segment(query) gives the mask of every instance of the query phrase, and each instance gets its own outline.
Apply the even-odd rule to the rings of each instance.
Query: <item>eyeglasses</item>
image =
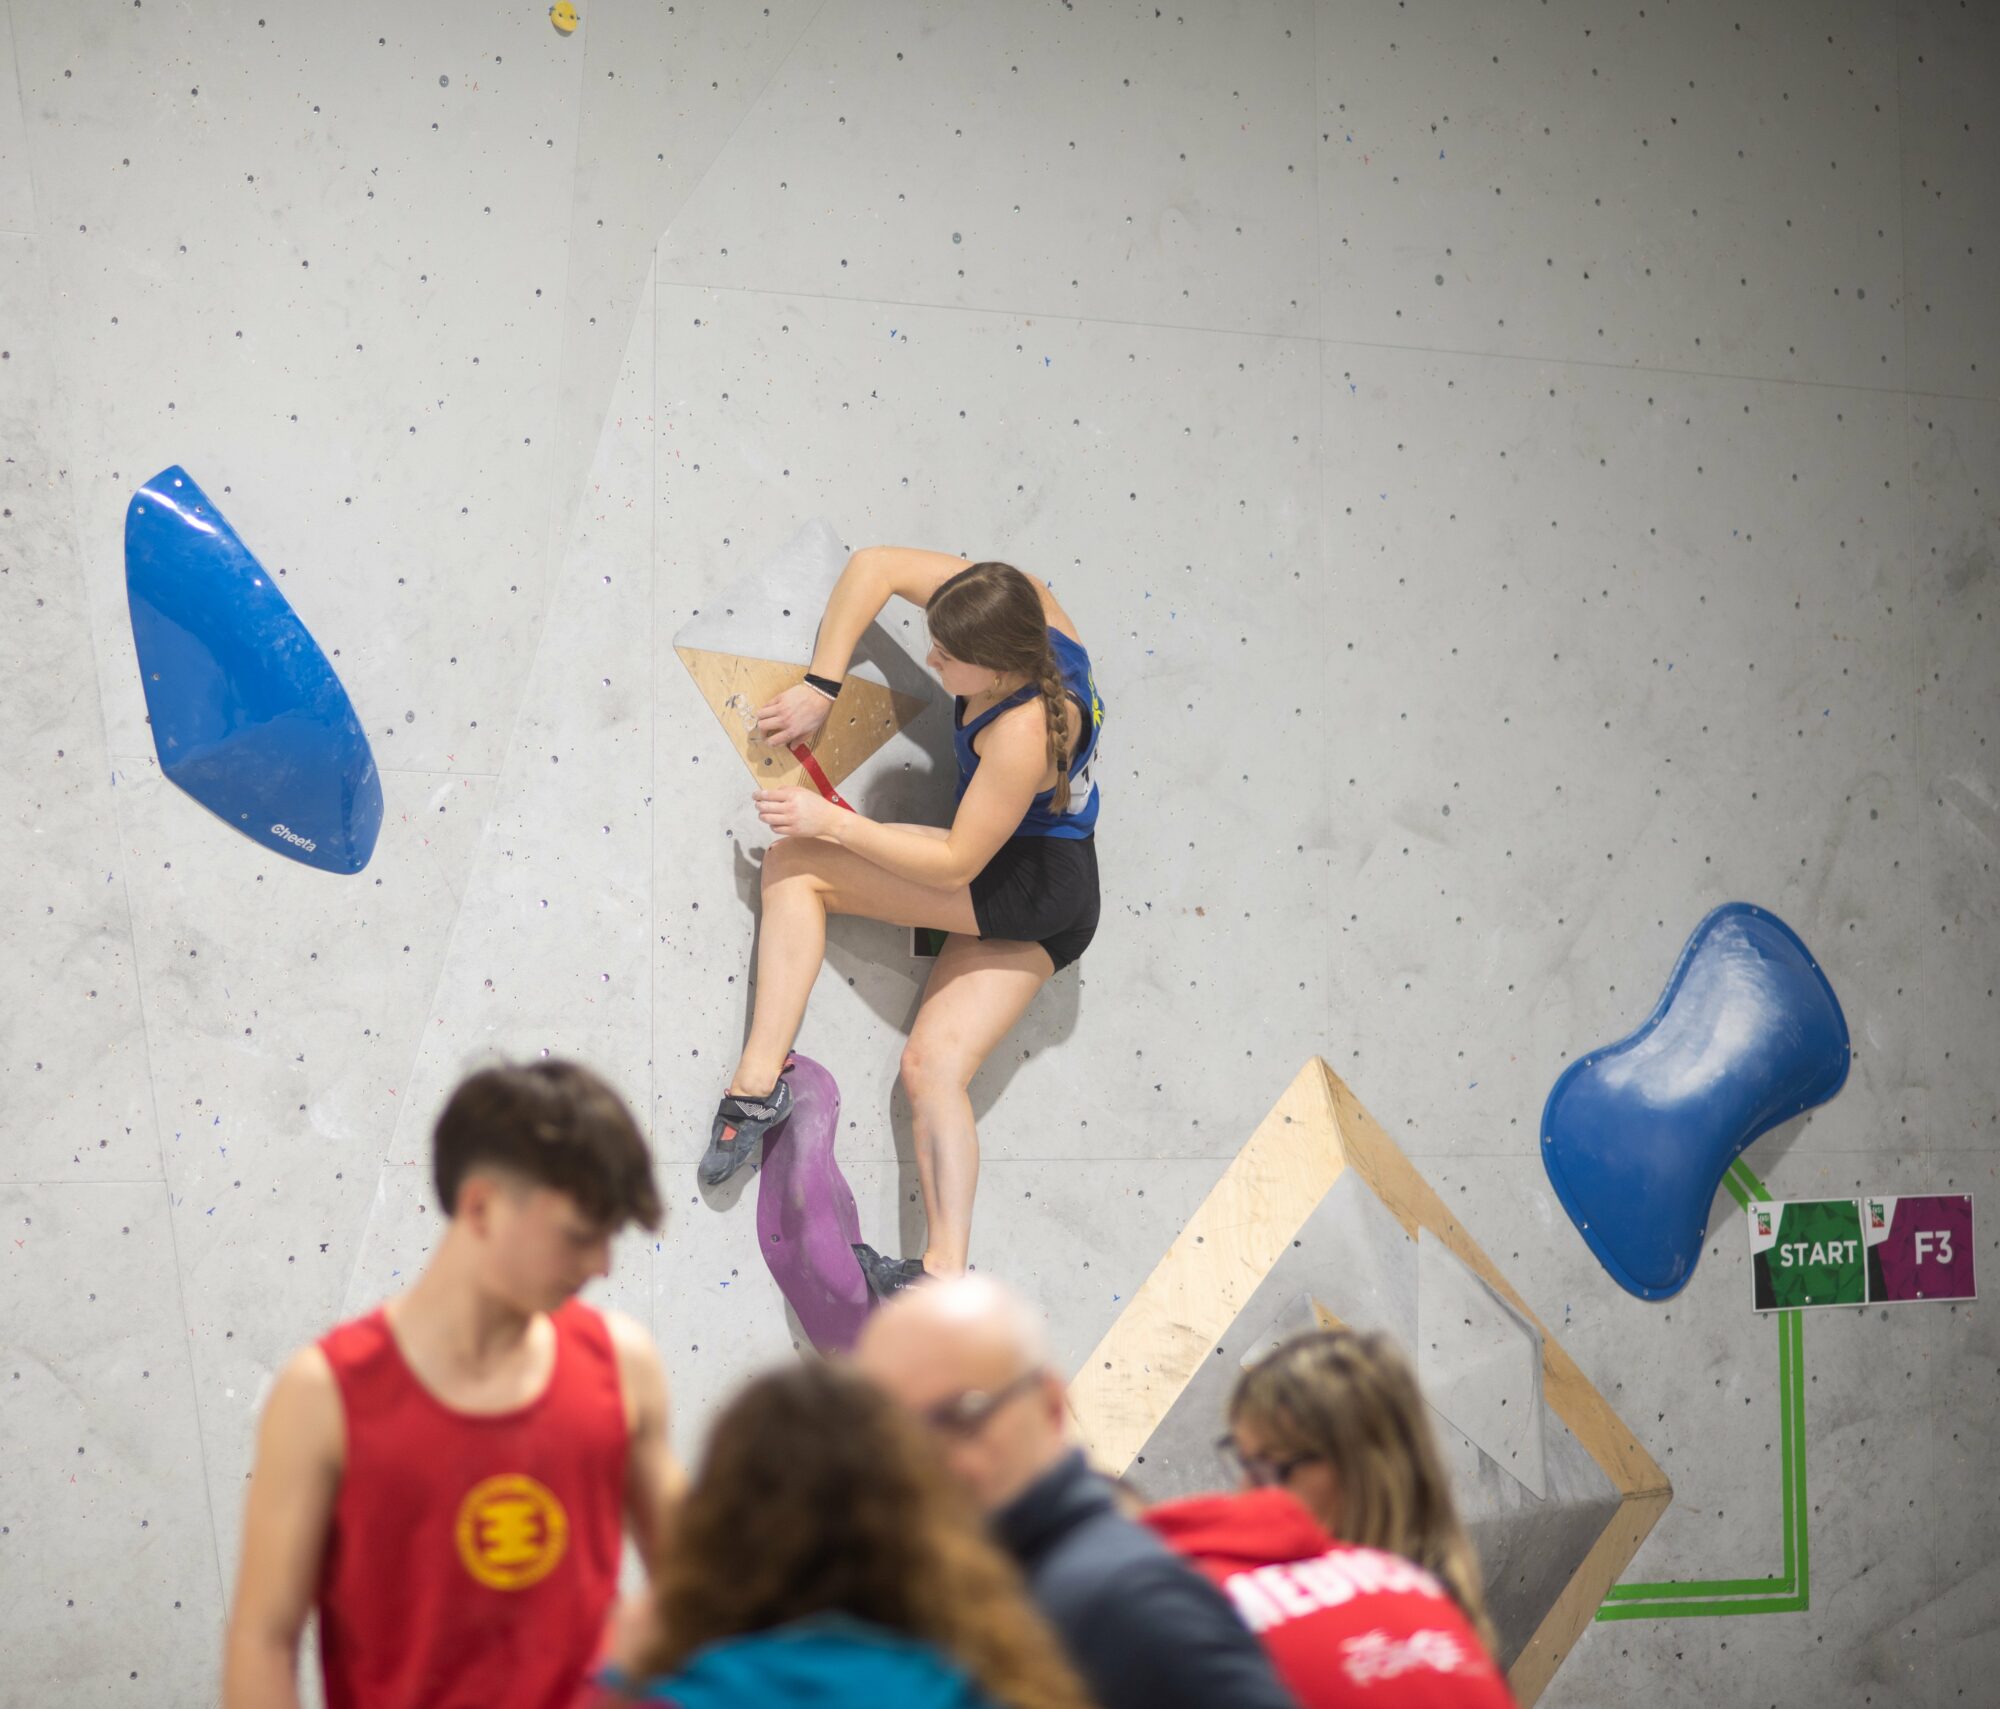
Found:
[[[1225,1467],[1239,1481],[1254,1487],[1283,1486],[1300,1466],[1319,1457],[1310,1454],[1279,1458],[1251,1454],[1244,1452],[1231,1433],[1216,1439],[1215,1448]]]
[[[921,1415],[925,1422],[941,1433],[962,1439],[976,1435],[1005,1403],[1038,1382],[1044,1373],[1038,1366],[1025,1371],[998,1389],[993,1391],[969,1390],[925,1410]]]

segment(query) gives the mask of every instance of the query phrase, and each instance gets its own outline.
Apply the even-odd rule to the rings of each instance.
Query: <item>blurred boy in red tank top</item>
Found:
[[[646,1331],[623,1315],[591,1309],[574,1296],[608,1270],[610,1239],[629,1221],[657,1229],[662,1215],[648,1149],[627,1107],[595,1074],[571,1063],[484,1069],[455,1090],[435,1128],[433,1181],[450,1222],[423,1272],[406,1292],[299,1352],[280,1372],[265,1408],[246,1508],[242,1556],[226,1642],[223,1709],[296,1709],[299,1635],[316,1606],[327,1709],[566,1709],[585,1696],[585,1675],[601,1648],[627,1529],[650,1561],[679,1483],[668,1445],[665,1371]]]

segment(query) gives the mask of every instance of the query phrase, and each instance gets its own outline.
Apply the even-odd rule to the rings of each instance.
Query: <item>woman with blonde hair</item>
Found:
[[[977,1070],[1052,975],[1082,955],[1098,924],[1100,905],[1094,834],[1099,802],[1091,771],[1104,710],[1077,628],[1046,584],[1009,564],[904,548],[871,546],[853,554],[831,593],[806,680],[758,711],[760,739],[780,749],[810,740],[831,714],[856,645],[893,596],[924,608],[931,644],[927,660],[953,698],[956,802],[949,826],[881,824],[803,787],[757,790],[757,812],[781,838],[764,855],[755,1001],[749,1034],[716,1112],[698,1178],[711,1186],[729,1178],[792,1106],[784,1071],[824,954],[827,916],[837,913],[947,932],[901,1060],[929,1234],[923,1256],[899,1259],[856,1248],[872,1292],[882,1297],[928,1274],[957,1275],[966,1269],[979,1151],[968,1087]]]
[[[862,1378],[841,1367],[808,1362],[756,1379],[716,1418],[705,1455],[654,1568],[651,1618],[629,1633],[621,1668],[606,1670],[604,1684],[634,1701],[697,1709],[756,1704],[762,1709],[861,1709],[1092,1709],[1011,1564],[946,1471],[923,1425]]]
[[[1244,1485],[1244,1493],[1164,1504],[1145,1515],[1155,1531],[1219,1582],[1269,1649],[1282,1677],[1308,1709],[1330,1709],[1360,1701],[1384,1709],[1507,1709],[1513,1700],[1494,1663],[1495,1633],[1486,1611],[1477,1557],[1459,1519],[1413,1368],[1391,1337],[1342,1328],[1297,1335],[1245,1370],[1233,1390],[1219,1448]]]

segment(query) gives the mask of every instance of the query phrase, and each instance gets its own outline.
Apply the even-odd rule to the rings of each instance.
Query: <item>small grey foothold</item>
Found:
[[[955,231],[952,235],[952,240],[954,244],[958,244],[962,242],[962,235]]]
[[[441,74],[438,81],[440,87],[448,87],[450,80],[448,75]]]
[[[1441,273],[1434,276],[1434,284],[1441,286],[1444,282],[1444,277]]]

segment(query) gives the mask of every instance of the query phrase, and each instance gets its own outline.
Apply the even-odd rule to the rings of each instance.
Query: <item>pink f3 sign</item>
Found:
[[[1972,1195],[1968,1195],[1874,1196],[1862,1200],[1862,1223],[1867,1262],[1869,1303],[1976,1299]]]

